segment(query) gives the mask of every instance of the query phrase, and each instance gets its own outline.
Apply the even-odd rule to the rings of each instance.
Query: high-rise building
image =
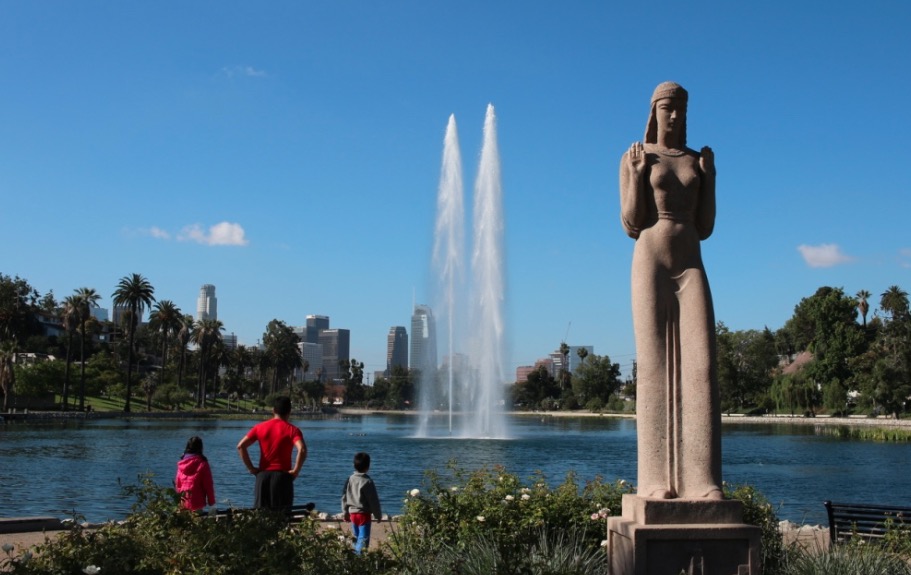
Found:
[[[306,324],[303,335],[301,339],[306,342],[315,344],[320,343],[320,330],[328,330],[330,327],[330,321],[328,316],[318,315],[308,315],[306,318]]]
[[[410,368],[429,373],[438,367],[437,356],[436,325],[431,308],[427,305],[419,304],[414,307],[411,323]]]
[[[342,361],[350,360],[350,331],[346,329],[324,329],[319,331],[319,343],[322,347],[323,354],[322,354],[323,380],[330,382],[340,378],[339,362]]]
[[[228,334],[222,334],[222,341],[225,349],[230,351],[236,349],[238,344],[238,340],[236,334],[232,333]]]
[[[297,345],[300,351],[306,370],[302,368],[298,370],[301,374],[299,381],[312,381],[317,379],[317,377],[322,375],[323,350],[322,345],[315,343],[311,343],[304,341],[300,341]]]
[[[210,284],[205,284],[201,286],[197,302],[197,313],[196,317],[197,321],[210,320],[217,320],[217,299],[215,295],[215,286]]]
[[[387,355],[386,374],[391,375],[395,366],[401,367],[407,370],[408,366],[408,334],[406,328],[402,326],[394,326],[390,328],[387,338]]]

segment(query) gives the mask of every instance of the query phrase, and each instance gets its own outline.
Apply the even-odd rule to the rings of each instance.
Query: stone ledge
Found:
[[[734,500],[680,499],[661,499],[641,497],[634,494],[625,494],[622,498],[622,518],[643,525],[717,524],[722,525],[742,524],[742,503]]]

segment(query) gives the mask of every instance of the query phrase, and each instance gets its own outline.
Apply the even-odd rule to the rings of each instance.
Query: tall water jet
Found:
[[[452,115],[447,126],[438,196],[432,265],[432,272],[437,281],[436,317],[441,319],[447,352],[442,370],[432,369],[422,370],[419,391],[421,414],[417,437],[431,437],[430,421],[434,414],[442,412],[447,415],[448,435],[461,438],[508,438],[503,408],[504,374],[504,277],[502,192],[494,107],[489,104],[485,119],[484,134],[473,204],[473,250],[471,254],[471,275],[466,282],[463,276],[467,258],[464,235],[465,221],[461,160],[455,119]]]
[[[443,387],[446,391],[449,433],[452,433],[453,388],[455,376],[452,358],[455,354],[455,346],[458,339],[456,314],[463,304],[465,251],[464,226],[464,209],[461,155],[455,116],[451,115],[446,129],[437,201],[437,211],[432,258],[432,272],[437,281],[436,288],[438,317],[443,320],[445,332],[444,344],[448,352],[445,373],[439,374],[444,378]],[[423,370],[419,390],[421,416],[417,435],[425,438],[428,434],[428,420],[433,411],[438,409],[443,398],[438,374]],[[434,372],[437,366],[431,366]]]
[[[504,223],[502,204],[502,191],[495,111],[493,105],[489,104],[486,111],[483,142],[475,190],[473,210],[474,241],[472,255],[470,360],[472,372],[465,382],[469,387],[467,395],[470,407],[462,435],[476,437],[503,438],[507,436],[505,416],[503,410],[504,357],[504,326],[505,262],[503,245]]]

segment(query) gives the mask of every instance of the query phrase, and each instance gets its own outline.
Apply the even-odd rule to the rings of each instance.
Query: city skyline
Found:
[[[701,245],[718,319],[732,330],[782,328],[800,301],[824,285],[875,294],[871,312],[891,284],[911,291],[911,244],[904,219],[911,194],[886,147],[911,124],[901,102],[911,83],[906,73],[911,3],[809,5],[773,0],[761,4],[664,2],[615,4],[586,0],[567,6],[535,0],[516,6],[467,0],[456,4],[393,3],[352,6],[326,2],[258,6],[235,1],[136,5],[51,0],[0,4],[0,73],[5,80],[0,119],[0,269],[62,299],[80,287],[96,288],[106,309],[119,278],[140,272],[163,298],[194,315],[199,285],[218,286],[218,319],[245,345],[255,344],[272,318],[297,326],[308,311],[320,310],[351,331],[350,352],[371,373],[385,369],[388,326],[409,324],[413,301],[433,302],[430,267],[443,140],[450,115],[458,124],[466,197],[475,180],[486,107],[496,106],[504,217],[506,366],[529,365],[564,342],[590,345],[629,372],[635,354],[630,307],[630,268],[633,246],[619,222],[618,168],[621,155],[644,135],[650,94],[661,81],[674,80],[689,90],[688,145],[713,147],[718,173],[716,228]]]

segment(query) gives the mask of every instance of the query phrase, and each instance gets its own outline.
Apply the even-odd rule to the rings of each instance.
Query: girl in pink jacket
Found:
[[[215,499],[214,484],[210,466],[206,458],[203,454],[203,443],[201,437],[193,436],[188,441],[182,458],[178,461],[175,482],[175,490],[182,495],[181,506],[194,511],[203,509],[207,505],[215,505]]]

